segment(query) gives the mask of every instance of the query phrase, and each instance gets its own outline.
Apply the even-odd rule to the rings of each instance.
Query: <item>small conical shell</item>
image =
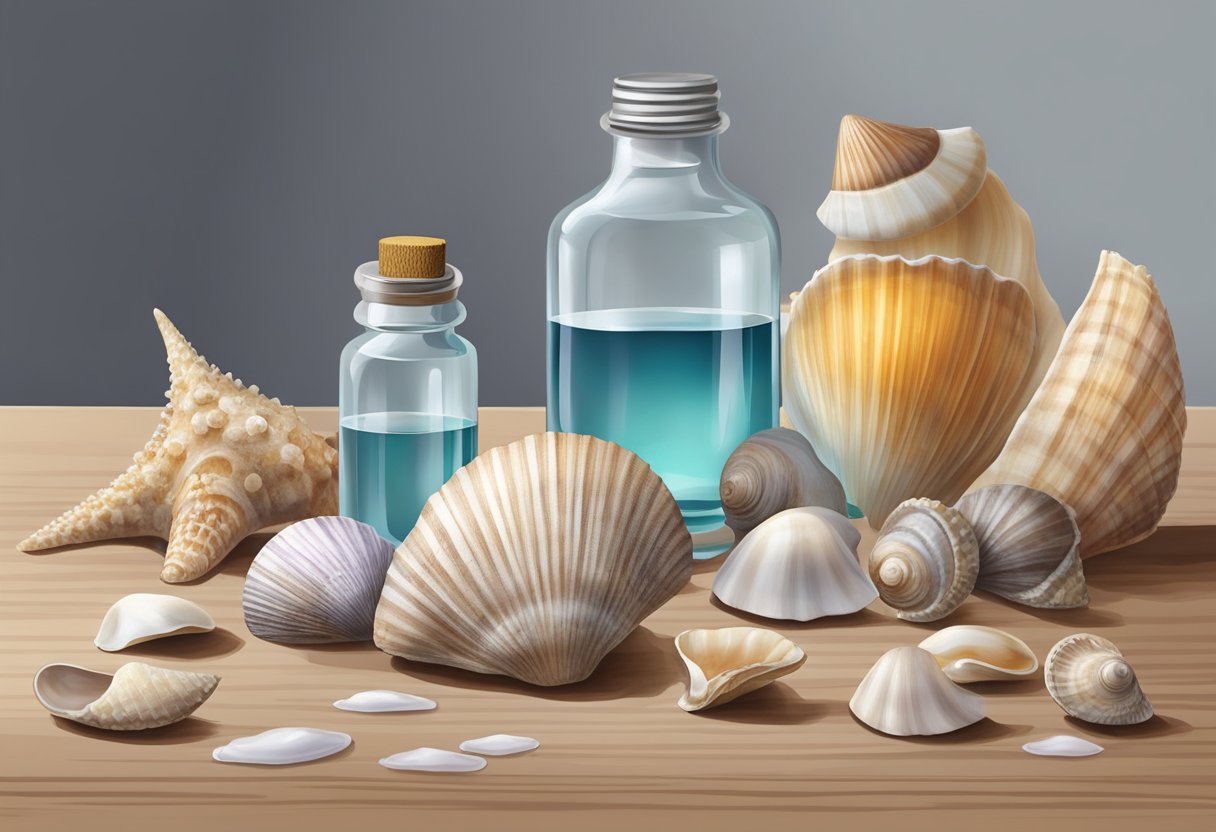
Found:
[[[902,503],[888,518],[868,556],[868,570],[882,600],[897,611],[898,617],[911,621],[924,622],[937,620],[950,614],[969,596],[975,584],[979,568],[978,544],[968,523],[959,512],[935,500],[913,499]]]
[[[1017,283],[965,262],[931,257],[912,262],[896,257],[861,256],[839,259],[817,272],[795,301],[783,349],[784,406],[795,427],[808,438],[827,467],[839,477],[851,502],[860,508],[875,529],[898,503],[917,496],[953,503],[998,454],[1030,392],[1023,389],[1035,344],[1033,312],[1027,292]]]
[[[975,588],[992,592],[1015,602],[1038,608],[1074,608],[1088,605],[1088,596],[1079,551],[1081,536],[1072,510],[1049,494],[1022,485],[1004,484],[980,489],[964,496],[955,506],[971,524],[979,546],[980,566]]]
[[[246,625],[254,635],[265,640],[283,643],[315,643],[371,640],[376,607],[393,554],[393,544],[379,537],[373,527],[346,517],[326,516],[299,521],[279,532],[263,547],[249,567],[244,589],[243,608]]]
[[[1116,646],[1105,638],[1081,632],[1064,638],[1053,647],[1046,659],[1044,669],[1045,684],[1052,698],[1067,714],[1090,723],[1120,725],[1142,723],[1153,716],[1152,706],[1141,690],[1135,672]]]
[[[718,629],[695,629],[682,632],[675,638],[675,644],[690,676],[687,690],[678,703],[679,707],[690,712],[717,706],[763,687],[778,678],[793,672],[806,661],[805,652],[790,640],[773,631],[755,627],[734,627]]]
[[[867,240],[884,240],[906,237],[942,223],[962,210],[976,195],[984,180],[987,164],[983,141],[971,127],[942,130],[909,127],[848,115],[841,122],[832,190],[817,212],[820,221],[838,237]]]
[[[545,432],[490,450],[457,472],[425,505],[416,526],[395,554],[375,616],[375,643],[384,651],[413,660],[440,663],[484,673],[504,674],[540,686],[579,682],[648,615],[677,593],[691,577],[692,542],[674,498],[646,463],[626,449],[590,436]]]
[[[720,493],[727,524],[739,534],[746,534],[765,520],[786,509],[808,506],[821,506],[842,514],[847,513],[844,491],[838,479],[820,461],[809,442],[796,431],[785,428],[773,428],[755,434],[741,444],[726,461],[720,480]]]
[[[932,655],[919,647],[897,647],[884,654],[867,673],[849,702],[850,711],[862,722],[880,732],[894,736],[933,735],[948,733],[979,721],[986,716],[983,697],[958,686],[948,678]]]
[[[128,647],[152,640],[171,636],[213,631],[216,623],[205,610],[190,600],[164,594],[136,593],[125,596],[111,606],[103,618],[94,642],[99,649],[109,652],[122,650]]]
[[[713,584],[713,593],[725,604],[736,609],[773,619],[806,621],[825,616],[851,614],[864,608],[877,597],[877,591],[860,566],[857,556],[860,533],[842,514],[820,507],[804,507],[784,511],[770,518],[749,533],[733,550],[719,569]]]
[[[975,625],[956,625],[939,630],[922,641],[918,646],[931,653],[951,680],[960,684],[997,680],[1013,680],[1027,678],[1035,674],[1039,666],[1037,657],[1025,642],[1009,633],[995,628]]]
[[[1001,453],[972,488],[1001,483],[1017,483],[1042,490],[1074,509],[1081,534],[1082,558],[1133,544],[1153,533],[1177,485],[1186,420],[1183,380],[1171,324],[1152,278],[1143,266],[1134,266],[1116,253],[1103,251],[1091,290],[1069,325],[1059,351],[1039,389],[1018,420]]]
[[[179,721],[197,709],[214,691],[220,680],[215,675],[165,669],[133,661],[124,665],[113,675],[68,664],[49,664],[40,669],[33,680],[34,691],[41,704],[52,714],[97,728],[123,731],[156,728]]]

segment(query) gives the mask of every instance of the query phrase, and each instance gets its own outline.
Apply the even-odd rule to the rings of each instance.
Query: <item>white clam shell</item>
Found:
[[[1082,757],[1095,755],[1104,751],[1104,747],[1077,737],[1066,735],[1058,735],[1022,745],[1023,751],[1038,756]]]
[[[957,625],[939,630],[922,641],[918,646],[933,655],[951,681],[961,684],[986,681],[1024,679],[1035,675],[1039,667],[1037,657],[1025,642],[1009,633],[995,628],[976,625]]]
[[[481,757],[428,747],[421,747],[410,751],[394,754],[379,761],[380,766],[395,770],[428,772],[457,773],[474,772],[485,768],[487,761]]]
[[[540,744],[535,738],[505,734],[495,734],[479,738],[464,741],[458,746],[461,751],[477,755],[496,756],[502,756],[513,755],[531,751],[539,748]]]
[[[362,641],[371,639],[376,607],[393,552],[392,544],[378,536],[372,527],[349,518],[328,516],[303,520],[285,528],[268,541],[250,565],[244,588],[243,607],[246,624],[254,635],[268,641],[287,643],[316,643]]]
[[[806,653],[790,640],[771,630],[751,627],[733,627],[718,629],[696,629],[683,632],[676,637],[675,644],[689,674],[688,688],[678,702],[680,708],[692,712],[723,704],[765,686],[774,680],[797,670],[806,660]]]
[[[879,595],[860,564],[856,555],[861,535],[845,516],[820,506],[784,510],[763,522],[744,537],[723,563],[714,579],[713,592],[723,603],[736,609],[773,619],[807,621],[826,616],[851,614],[864,608]]]
[[[919,647],[897,647],[884,654],[867,673],[849,702],[850,711],[862,722],[880,732],[896,736],[947,734],[985,718],[985,705],[982,697],[955,684],[947,677],[933,656]]]
[[[350,697],[338,700],[333,703],[334,707],[346,711],[371,713],[421,711],[432,710],[438,706],[434,700],[406,693],[389,690],[369,690],[352,694]]]
[[[131,646],[152,640],[171,636],[212,631],[216,625],[211,616],[202,608],[193,602],[179,597],[164,594],[136,593],[125,596],[113,604],[103,618],[94,642],[99,649],[110,652],[119,651]]]
[[[227,744],[213,749],[212,759],[219,762],[267,765],[288,765],[312,761],[333,755],[347,748],[352,742],[350,735],[344,733],[307,727],[284,727],[268,730],[258,734],[234,739]]]
[[[34,679],[34,694],[51,714],[94,727],[121,731],[157,728],[179,721],[193,712],[212,694],[221,679],[214,675],[166,669],[138,662],[130,662],[122,666],[113,675],[68,664],[49,664],[40,669]]]
[[[1141,689],[1135,672],[1116,645],[1107,639],[1089,633],[1078,633],[1062,639],[1049,652],[1044,664],[1044,680],[1049,693],[1055,702],[1069,715],[1091,723],[1111,725],[1138,724],[1153,717],[1152,705]]]

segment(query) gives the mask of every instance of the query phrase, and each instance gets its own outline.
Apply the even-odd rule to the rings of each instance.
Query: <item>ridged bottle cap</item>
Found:
[[[718,110],[720,95],[716,76],[698,73],[637,73],[614,78],[612,108],[601,120],[601,126],[610,133],[624,136],[681,138],[720,133],[730,124],[727,116]]]
[[[444,239],[425,236],[407,236],[382,237],[379,242],[379,273],[382,277],[404,279],[433,279],[443,277],[445,272],[446,243]]]

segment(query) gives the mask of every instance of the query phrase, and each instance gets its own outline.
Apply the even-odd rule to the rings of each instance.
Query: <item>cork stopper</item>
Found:
[[[445,272],[446,243],[443,239],[425,236],[407,236],[383,237],[379,242],[379,274],[384,277],[406,279],[432,279],[444,277]]]

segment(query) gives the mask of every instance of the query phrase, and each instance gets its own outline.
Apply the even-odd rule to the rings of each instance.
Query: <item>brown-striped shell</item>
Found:
[[[728,458],[720,478],[720,493],[727,524],[740,535],[746,534],[769,518],[787,509],[819,505],[841,514],[847,514],[844,490],[835,476],[819,459],[810,443],[796,431],[779,427],[756,433],[742,443]]]

